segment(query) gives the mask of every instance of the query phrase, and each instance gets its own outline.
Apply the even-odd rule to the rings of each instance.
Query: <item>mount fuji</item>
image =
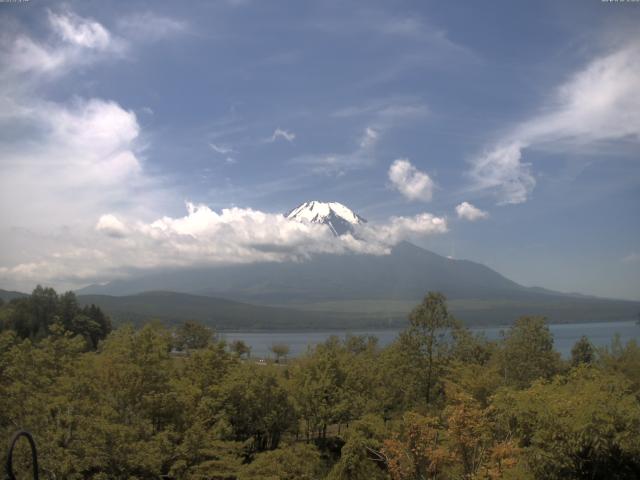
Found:
[[[254,328],[303,328],[308,327],[345,328],[355,325],[390,325],[404,322],[409,311],[429,291],[438,291],[447,295],[452,312],[469,324],[507,324],[523,314],[544,315],[556,322],[617,320],[634,317],[640,309],[640,303],[590,297],[522,286],[488,267],[472,261],[447,258],[408,242],[401,242],[393,247],[388,255],[358,254],[316,254],[303,261],[263,262],[212,267],[196,267],[148,272],[102,285],[91,285],[78,291],[80,301],[95,303],[125,319],[135,314],[165,318],[171,310],[170,320],[179,320],[180,315],[213,323],[218,328],[239,328],[250,320]],[[288,220],[327,225],[336,237],[349,233],[357,235],[357,227],[365,224],[366,220],[341,203],[310,201],[300,205],[286,214]],[[228,319],[216,321],[221,310],[233,312]],[[283,324],[266,319],[270,315],[282,319]],[[253,316],[265,307],[263,318]],[[225,302],[241,302],[232,309]]]
[[[286,219],[302,222],[306,222],[327,225],[336,236],[354,232],[354,226],[366,223],[366,220],[355,213],[343,204],[336,202],[327,202],[311,201],[303,203],[286,214]]]

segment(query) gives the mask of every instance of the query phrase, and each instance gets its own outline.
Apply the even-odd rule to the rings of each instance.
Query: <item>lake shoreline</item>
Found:
[[[378,340],[378,344],[382,347],[386,346],[393,342],[404,328],[373,328],[369,329],[355,328],[353,329],[328,329],[312,331],[266,331],[258,332],[235,331],[219,332],[219,339],[229,342],[240,340],[244,341],[252,350],[252,356],[259,358],[267,358],[271,356],[270,347],[275,344],[287,344],[290,348],[289,357],[296,357],[305,353],[309,348],[324,342],[331,336],[337,336],[341,338],[349,335],[358,336],[375,336]],[[634,319],[621,321],[549,324],[549,328],[554,338],[554,345],[556,349],[566,359],[570,354],[571,349],[577,340],[585,335],[597,347],[608,347],[617,332],[623,342],[640,339],[640,327]],[[489,340],[499,340],[502,336],[502,332],[508,329],[511,325],[499,325],[488,327],[478,326],[469,328],[472,332],[482,334]]]
[[[396,330],[408,327],[410,323],[407,321],[404,325],[388,326],[383,326],[371,325],[370,327],[364,326],[358,326],[354,328],[337,327],[315,328],[280,328],[264,329],[215,329],[216,333],[224,334],[259,333],[265,334],[272,333],[319,333],[335,331],[340,332],[360,331],[368,329],[379,331],[385,331]],[[555,322],[549,321],[548,325],[552,326],[569,325],[584,325],[606,323],[611,324],[625,322],[637,322],[636,318],[625,318],[620,319],[600,321],[562,322]],[[463,321],[464,326],[472,330],[476,329],[495,328],[509,328],[513,323],[484,324],[482,325],[465,325]]]

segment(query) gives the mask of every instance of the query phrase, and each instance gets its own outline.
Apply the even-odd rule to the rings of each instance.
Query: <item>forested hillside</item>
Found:
[[[114,317],[131,318],[146,311],[156,316],[174,314],[189,309],[203,321],[211,320],[211,305],[219,301],[220,320],[215,325],[224,327],[237,322],[236,328],[251,327],[251,322],[241,315],[235,315],[223,303],[232,300],[253,306],[288,307],[297,311],[298,320],[283,310],[264,309],[264,317],[276,321],[261,321],[251,314],[255,328],[333,328],[346,322],[353,326],[365,324],[372,327],[404,320],[414,304],[428,291],[440,291],[448,297],[452,311],[463,318],[468,325],[505,325],[524,313],[546,316],[553,323],[616,321],[635,318],[640,310],[640,302],[601,298],[557,292],[541,288],[527,288],[512,281],[484,265],[471,261],[447,258],[407,242],[402,242],[391,249],[390,255],[347,254],[343,255],[314,255],[304,261],[264,262],[203,268],[163,270],[115,280],[104,285],[92,285],[78,291],[79,296],[113,311]],[[158,299],[142,298],[155,291],[174,292],[170,308],[158,305]],[[322,318],[315,315],[318,310],[323,312]],[[188,293],[194,297],[180,297]],[[214,297],[207,303],[206,296]]]
[[[294,308],[275,307],[254,305],[212,297],[172,292],[155,291],[121,297],[104,295],[78,295],[78,302],[82,305],[97,305],[110,315],[115,324],[132,323],[140,326],[152,318],[169,325],[176,324],[186,320],[196,320],[218,330],[249,330],[254,329],[271,330],[341,328],[357,328],[396,325],[405,325],[406,315],[396,315],[392,317],[366,312],[361,313],[324,311],[307,311]]]
[[[375,337],[334,337],[297,359],[263,363],[253,359],[241,341],[227,346],[204,326],[189,322],[172,331],[155,322],[139,329],[120,327],[96,343],[84,331],[74,331],[74,321],[65,323],[59,309],[45,329],[17,331],[14,324],[3,323],[0,344],[0,436],[7,439],[18,428],[32,431],[39,446],[41,478],[88,479],[172,478],[181,479],[367,479],[631,479],[640,477],[640,349],[634,340],[624,346],[615,340],[609,349],[595,350],[585,338],[575,344],[570,361],[563,361],[553,348],[553,339],[543,318],[521,317],[498,343],[473,335],[449,314],[443,296],[431,293],[411,313],[409,327],[387,348],[378,347]],[[16,455],[17,468],[25,475],[29,464],[25,448]],[[15,303],[2,307],[4,321],[16,307]],[[21,306],[28,312],[40,311],[32,305]]]

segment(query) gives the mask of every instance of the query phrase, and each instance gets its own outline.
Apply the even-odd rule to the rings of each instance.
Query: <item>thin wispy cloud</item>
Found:
[[[343,176],[349,171],[369,166],[371,166],[375,160],[375,154],[374,149],[380,138],[380,134],[375,130],[369,127],[366,127],[357,142],[356,146],[352,151],[343,153],[313,154],[305,155],[297,157],[292,160],[293,163],[303,165],[310,167],[312,173],[333,176]]]
[[[491,190],[498,196],[498,204],[515,204],[525,202],[536,185],[536,181],[531,164],[522,161],[523,144],[517,141],[509,143],[500,144],[484,154],[473,160],[470,175],[474,183],[473,188],[477,190]]]
[[[379,134],[375,129],[368,127],[367,126],[360,142],[360,147],[364,149],[372,147],[377,142]]]
[[[331,116],[338,118],[348,118],[367,117],[368,121],[377,125],[387,128],[403,121],[407,121],[416,119],[426,116],[429,112],[428,106],[419,98],[403,97],[398,98],[378,99],[372,100],[366,103],[345,107],[332,112]]]
[[[633,252],[623,258],[622,261],[625,263],[633,264],[634,263],[640,263],[640,253]]]
[[[138,41],[142,41],[159,40],[167,38],[171,38],[189,32],[189,24],[186,20],[159,15],[151,11],[147,11],[129,15],[118,20],[117,24],[118,30],[129,38],[134,38]]]
[[[209,143],[210,148],[217,153],[224,155],[234,152],[234,149],[227,145],[221,144]]]
[[[19,30],[7,28],[2,36],[4,44],[0,54],[1,77],[5,79],[5,90],[18,86],[27,87],[39,81],[43,75],[56,76],[63,75],[76,66],[90,63],[110,55],[121,55],[126,48],[126,42],[110,33],[102,24],[90,18],[84,18],[68,10],[47,12],[48,28],[52,35],[50,41],[43,42]]]
[[[272,143],[278,140],[278,139],[282,139],[288,142],[292,142],[296,137],[295,133],[281,128],[276,128],[271,137],[267,141]]]
[[[474,54],[466,47],[453,41],[444,29],[431,23],[424,18],[414,15],[390,15],[385,11],[370,8],[358,10],[352,13],[346,13],[338,18],[333,17],[329,19],[315,18],[307,27],[329,32],[335,35],[354,36],[372,35],[377,36],[394,37],[412,41],[424,49],[424,58],[428,57],[433,58],[449,55],[449,61],[454,61],[454,57],[475,58]],[[404,43],[405,49],[409,46]]]
[[[62,13],[58,14],[50,11],[49,16],[50,23],[55,32],[61,36],[65,41],[86,48],[102,50],[108,48],[112,41],[111,34],[99,23],[93,20],[83,18],[71,12]]]
[[[536,115],[520,124],[485,152],[473,159],[469,174],[474,183],[474,189],[493,191],[501,204],[513,204],[525,202],[537,184],[532,164],[523,160],[528,149],[539,149],[559,153],[583,150],[585,146],[599,145],[604,148],[611,142],[623,139],[640,140],[640,96],[637,91],[640,86],[640,42],[633,41],[612,52],[594,59],[584,68],[573,75],[556,89],[553,100],[542,109],[543,113]]]
[[[313,173],[319,173],[325,175],[341,176],[352,170],[373,166],[376,160],[376,148],[386,132],[421,118],[428,114],[428,107],[417,99],[401,98],[403,99],[393,99],[374,100],[365,104],[348,106],[337,110],[331,113],[330,117],[337,119],[355,119],[366,124],[358,138],[356,147],[351,151],[314,154],[309,154],[297,157],[292,162],[310,166]]]

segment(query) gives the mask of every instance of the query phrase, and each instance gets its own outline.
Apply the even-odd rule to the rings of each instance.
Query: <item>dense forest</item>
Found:
[[[257,361],[243,342],[227,345],[206,327],[190,321],[173,330],[153,321],[140,328],[122,326],[112,331],[108,317],[97,307],[79,307],[73,293],[57,294],[54,290],[38,287],[30,297],[12,300],[0,306],[0,437],[8,440],[14,431],[24,428],[32,432],[38,444],[41,479],[296,479],[365,480],[388,479],[640,479],[640,348],[634,340],[623,346],[617,338],[608,349],[595,349],[585,337],[575,344],[570,359],[562,359],[553,347],[553,338],[543,318],[521,317],[495,342],[473,334],[449,314],[444,296],[430,292],[410,315],[408,326],[393,344],[382,349],[374,337],[333,337],[296,359],[286,359],[286,345],[276,348],[277,361]],[[14,460],[24,479],[29,477],[29,459],[26,445],[21,444]]]

